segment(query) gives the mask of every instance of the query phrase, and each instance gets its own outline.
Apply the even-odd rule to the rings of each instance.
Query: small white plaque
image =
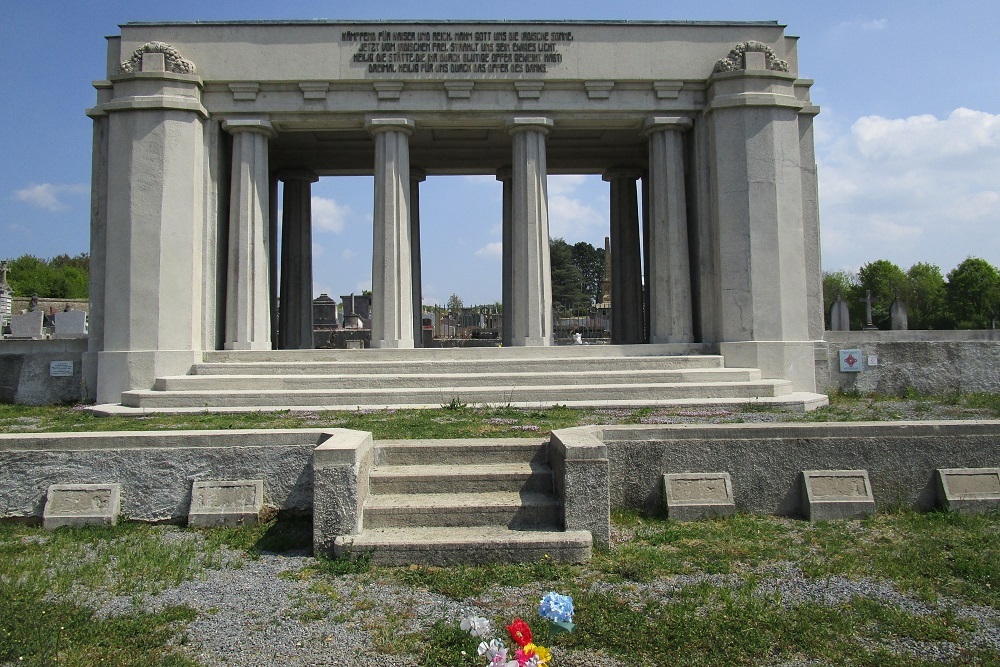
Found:
[[[861,372],[863,365],[863,352],[858,349],[846,349],[839,352],[840,368],[840,372]]]
[[[873,367],[878,365],[878,355],[867,355],[867,365]]]
[[[74,373],[74,361],[50,361],[50,377],[72,377]]]

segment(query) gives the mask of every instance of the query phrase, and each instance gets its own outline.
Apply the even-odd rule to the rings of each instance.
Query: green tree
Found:
[[[827,329],[831,326],[830,315],[832,307],[838,296],[847,302],[849,311],[851,315],[851,329],[859,329],[863,323],[863,316],[859,314],[858,305],[862,306],[859,312],[864,313],[863,305],[857,302],[859,286],[856,274],[846,271],[838,271],[834,272],[823,272],[823,288],[824,308]]]
[[[1000,317],[1000,274],[996,268],[981,258],[969,257],[947,275],[946,305],[957,329],[983,329],[992,328],[994,321]]]
[[[859,271],[858,280],[860,287],[860,296],[864,297],[869,290],[873,299],[872,308],[872,317],[874,325],[881,329],[889,329],[891,325],[890,316],[891,305],[897,296],[906,296],[909,287],[907,277],[900,267],[887,260],[879,260],[863,265]],[[856,302],[862,315],[862,322],[865,318],[865,304]]]
[[[454,313],[459,313],[462,309],[464,305],[462,299],[458,295],[453,293],[449,297],[446,303],[446,306],[448,310]]]
[[[584,241],[580,241],[572,246],[572,261],[581,270],[583,290],[590,298],[592,303],[600,302],[601,292],[601,285],[604,274],[605,251],[603,247],[599,248]]]
[[[573,248],[562,239],[550,239],[550,271],[553,303],[557,310],[571,314],[586,314],[591,304],[591,297],[584,289],[584,282],[583,275],[579,267],[573,262]]]
[[[945,309],[946,282],[938,266],[927,263],[916,263],[907,271],[908,288],[905,300],[907,306],[908,326],[912,329],[943,329],[953,327]]]

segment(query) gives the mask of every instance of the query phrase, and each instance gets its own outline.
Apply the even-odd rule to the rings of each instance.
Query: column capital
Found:
[[[415,128],[415,122],[412,118],[404,117],[376,117],[370,116],[365,118],[365,128],[370,134],[375,135],[382,132],[402,132],[408,135],[412,134]]]
[[[645,134],[661,131],[675,131],[682,132],[691,128],[693,124],[692,118],[681,116],[650,116],[646,118],[643,126],[643,130]]]
[[[270,138],[278,136],[272,125],[268,120],[262,119],[242,118],[236,119],[228,119],[223,121],[222,125],[222,129],[234,135],[243,132],[248,132],[262,134]]]
[[[511,166],[502,167],[496,171],[496,180],[501,181],[510,180],[513,174],[513,170]]]
[[[516,116],[509,118],[506,122],[506,129],[509,134],[513,134],[524,131],[536,131],[547,135],[554,125],[554,121],[550,118],[539,116]]]
[[[425,170],[418,167],[410,166],[409,171],[409,177],[411,182],[425,182],[427,174]]]
[[[312,183],[319,181],[319,177],[313,170],[302,168],[287,168],[279,170],[275,173],[276,178],[283,182],[294,181],[306,181]]]
[[[636,180],[636,181],[644,176],[644,172],[642,169],[631,167],[624,167],[620,168],[613,168],[606,171],[602,174],[602,180],[610,182],[615,179],[627,179]]]

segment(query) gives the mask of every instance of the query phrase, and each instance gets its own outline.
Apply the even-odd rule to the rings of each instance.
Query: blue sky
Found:
[[[376,3],[243,0],[229,4],[182,0],[165,3],[89,1],[0,0],[0,90],[0,259],[29,253],[45,257],[88,251],[91,122],[83,112],[96,98],[90,81],[104,77],[105,35],[118,33],[117,25],[129,21],[258,19],[508,19],[776,20],[788,26],[785,33],[799,36],[800,76],[816,79],[811,98],[823,109],[816,122],[824,269],[856,269],[865,262],[884,257],[906,268],[919,260],[938,264],[945,273],[971,254],[1000,266],[1000,87],[995,83],[1000,5],[996,0],[940,2],[913,0],[893,2],[698,2],[692,1],[611,3],[604,1],[482,3],[389,1]],[[425,303],[442,302],[454,291],[468,304],[500,299],[500,187],[493,179],[478,177],[431,177],[421,188],[422,246]],[[340,295],[367,288],[371,272],[371,180],[366,178],[321,179],[314,187],[316,291]],[[608,186],[597,177],[551,177],[549,186],[552,235],[599,244],[608,232]]]

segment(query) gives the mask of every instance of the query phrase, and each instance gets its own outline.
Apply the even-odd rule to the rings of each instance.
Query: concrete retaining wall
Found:
[[[941,421],[937,422],[890,422],[750,425],[744,424],[599,427],[580,427],[598,430],[608,449],[611,507],[616,508],[640,508],[646,511],[661,511],[663,495],[662,474],[682,472],[727,472],[731,474],[737,510],[795,516],[800,508],[800,471],[810,469],[866,469],[869,473],[878,509],[907,505],[926,510],[936,505],[935,468],[1000,467],[1000,421]]]
[[[911,388],[919,393],[934,394],[965,392],[1000,392],[1000,330],[979,331],[880,331],[826,332],[827,353],[817,350],[817,383],[821,390],[828,389],[899,395]],[[861,349],[863,366],[861,372],[840,372],[839,353],[845,349]],[[871,354],[878,357],[878,366],[869,366],[866,360]]]
[[[82,394],[81,358],[87,347],[87,338],[73,339],[21,340],[0,340],[0,403],[11,403],[38,405],[80,402]],[[69,361],[73,363],[73,377],[51,377],[49,363],[53,361]]]
[[[338,433],[341,429],[255,430],[208,431],[75,433],[13,435],[0,434],[0,517],[30,519],[41,518],[47,487],[57,483],[117,483],[122,485],[122,513],[127,519],[176,522],[186,520],[190,504],[192,482],[196,480],[262,479],[264,484],[264,505],[280,510],[307,513],[312,509],[313,481],[312,461],[315,448]]]

